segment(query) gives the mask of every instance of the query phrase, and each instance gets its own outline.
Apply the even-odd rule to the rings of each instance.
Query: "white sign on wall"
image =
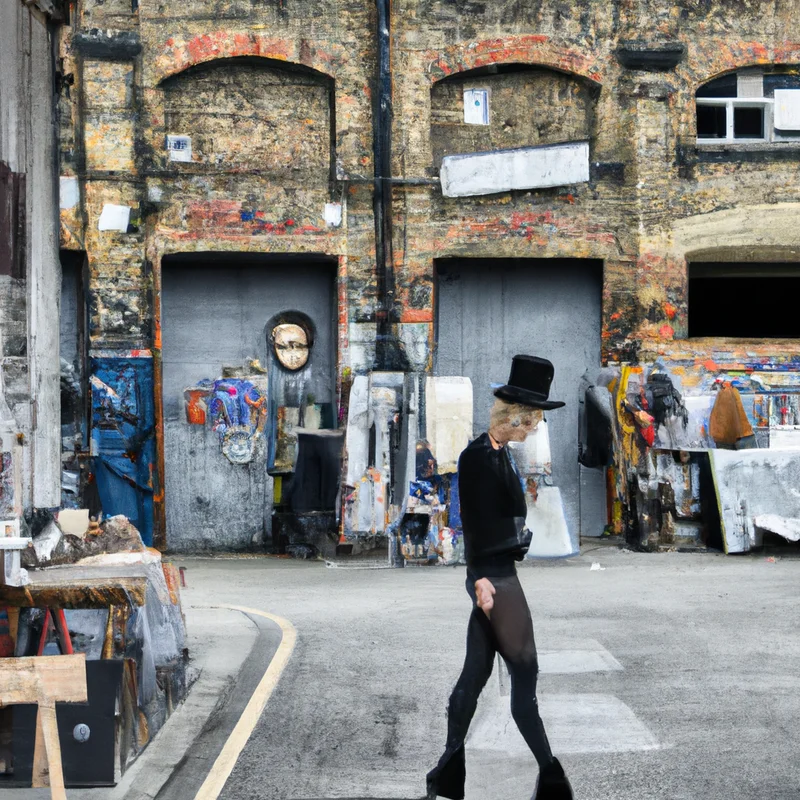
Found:
[[[485,89],[473,89],[465,89],[463,94],[464,112],[464,122],[468,124],[481,125],[489,125],[489,92]]]
[[[104,204],[101,214],[98,221],[98,231],[115,231],[125,233],[129,227],[130,213],[130,207],[116,204]]]
[[[589,181],[589,142],[583,141],[564,144],[532,147],[481,153],[447,156],[443,159],[440,175],[443,196],[450,197],[485,195],[509,191],[572,185]]]
[[[792,131],[800,131],[800,89],[776,89],[774,93],[774,116],[773,125],[777,130]]]
[[[167,146],[170,161],[185,162],[192,162],[192,141],[190,136],[184,135],[167,135]]]

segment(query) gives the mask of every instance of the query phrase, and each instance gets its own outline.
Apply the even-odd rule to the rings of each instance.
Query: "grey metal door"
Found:
[[[464,375],[473,382],[475,436],[486,429],[493,396],[489,384],[506,382],[513,355],[528,354],[549,358],[556,367],[550,398],[566,401],[567,407],[547,413],[554,483],[560,487],[571,535],[599,535],[605,524],[603,489],[591,484],[602,483],[602,473],[584,477],[585,490],[581,493],[581,472],[578,460],[578,385],[585,369],[600,367],[602,262],[585,260],[525,259],[450,259],[438,261],[437,332],[436,375]]]
[[[321,403],[334,401],[335,335],[335,269],[330,259],[252,256],[232,254],[199,255],[165,258],[162,268],[162,321],[165,475],[165,492],[168,546],[173,550],[240,549],[262,545],[268,532],[272,510],[272,485],[267,472],[267,429],[248,463],[234,463],[223,453],[220,430],[215,430],[209,418],[214,398],[225,392],[224,376],[233,376],[245,415],[261,395],[269,394],[266,371],[269,360],[266,325],[274,316],[287,311],[301,312],[313,321],[316,335],[305,370],[307,393]],[[191,422],[186,389],[211,385],[198,418]],[[257,358],[261,365],[247,368]],[[241,391],[250,384],[255,389]],[[239,373],[229,370],[244,367]]]

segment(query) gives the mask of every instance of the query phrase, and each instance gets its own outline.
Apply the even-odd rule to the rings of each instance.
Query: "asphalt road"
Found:
[[[527,565],[519,571],[532,609],[542,670],[539,696],[550,739],[567,770],[578,800],[800,799],[800,640],[797,635],[799,559],[784,557],[772,562],[759,555],[739,557],[705,554],[632,554],[611,548],[585,549],[583,556],[565,561]],[[445,703],[461,667],[469,602],[463,588],[464,568],[409,568],[402,570],[331,569],[316,563],[267,560],[178,559],[188,566],[189,589],[183,591],[186,605],[231,604],[259,608],[289,619],[298,629],[298,643],[278,685],[221,794],[225,800],[327,800],[331,798],[416,798],[424,794],[424,774],[438,759],[445,736]],[[537,768],[510,720],[505,676],[498,669],[480,704],[467,749],[467,800],[529,800]],[[256,646],[245,667],[254,676],[266,650]],[[248,682],[240,680],[230,700],[241,706]]]

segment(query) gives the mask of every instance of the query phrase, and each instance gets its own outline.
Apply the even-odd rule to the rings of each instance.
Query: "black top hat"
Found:
[[[556,409],[564,406],[565,402],[548,400],[549,392],[554,374],[554,368],[552,363],[546,359],[528,355],[517,355],[513,357],[510,375],[507,384],[495,390],[494,395],[508,402],[521,404],[546,410]]]

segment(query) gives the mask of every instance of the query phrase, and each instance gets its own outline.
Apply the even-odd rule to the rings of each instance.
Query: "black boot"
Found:
[[[570,784],[558,759],[553,758],[552,762],[540,771],[535,792],[531,800],[573,800],[573,794]]]
[[[427,774],[426,784],[427,788],[427,800],[434,800],[438,797],[447,798],[451,800],[464,800],[465,774],[465,755],[463,746],[454,751],[447,749],[436,767]]]

